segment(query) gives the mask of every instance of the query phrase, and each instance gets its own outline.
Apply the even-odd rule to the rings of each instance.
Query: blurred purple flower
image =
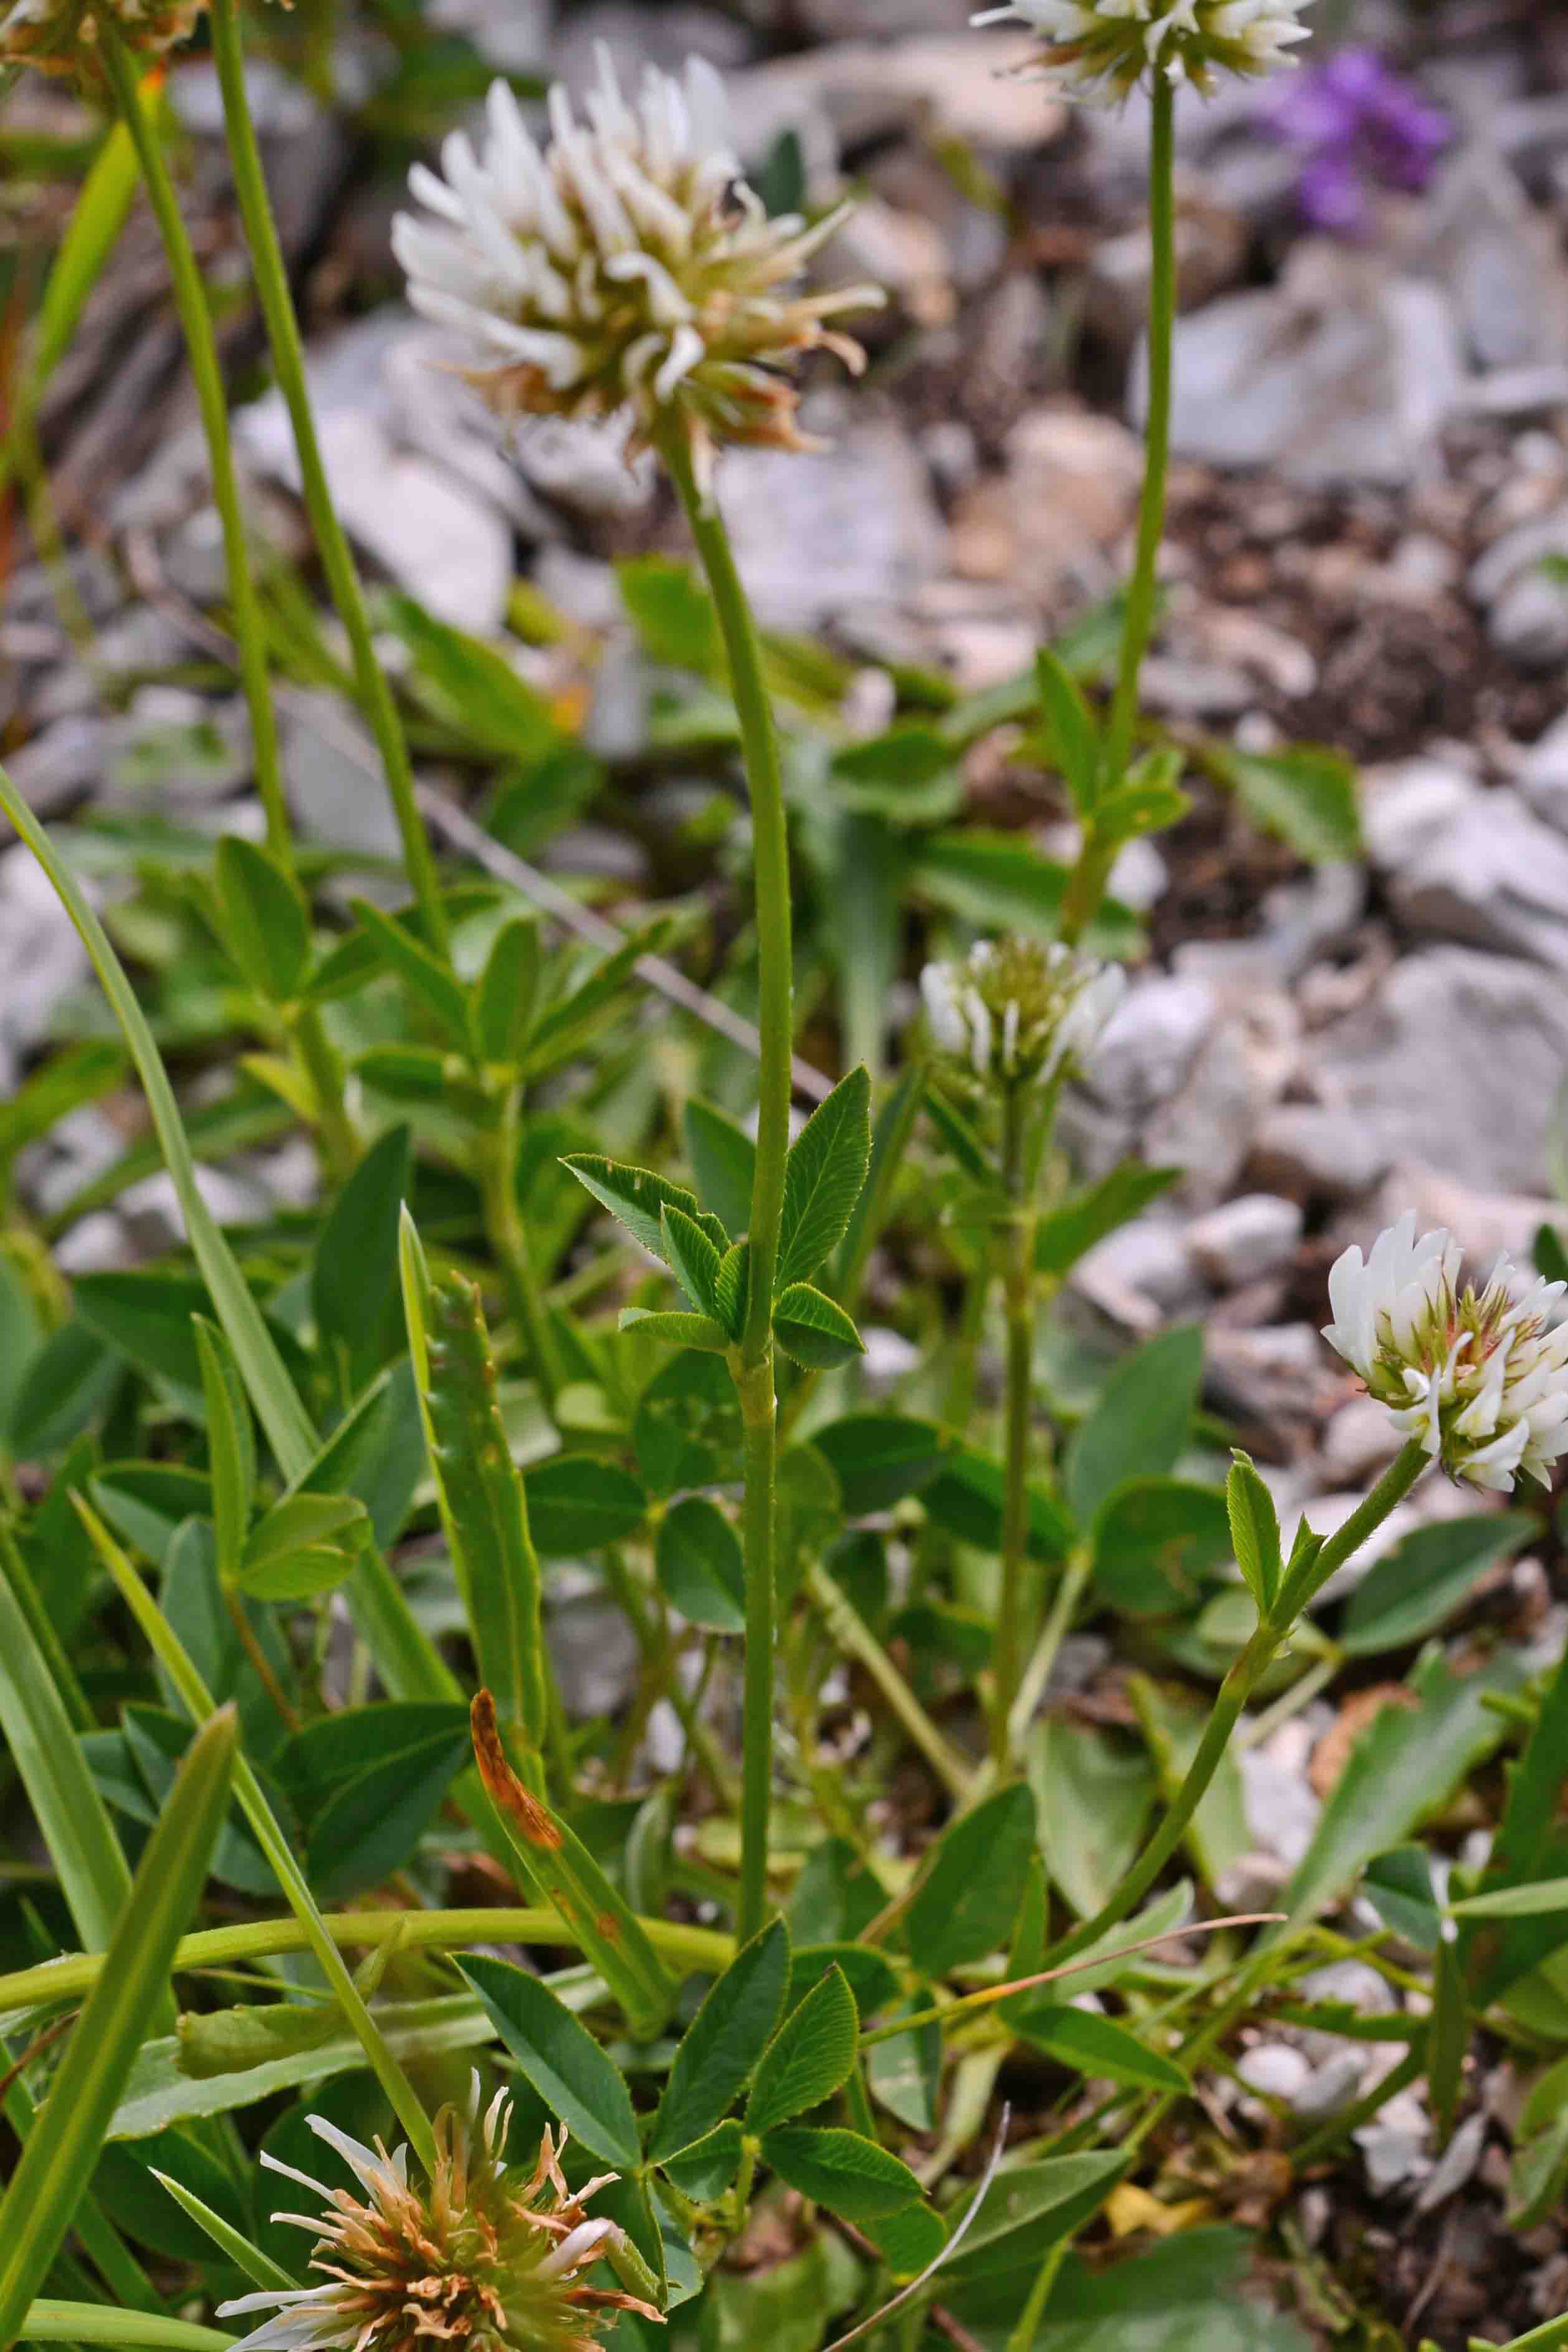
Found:
[[[1346,48],[1280,86],[1261,112],[1263,122],[1301,157],[1296,197],[1302,215],[1311,226],[1340,236],[1358,236],[1368,224],[1371,194],[1378,188],[1416,193],[1427,184],[1437,157],[1452,135],[1448,117],[1369,48]]]

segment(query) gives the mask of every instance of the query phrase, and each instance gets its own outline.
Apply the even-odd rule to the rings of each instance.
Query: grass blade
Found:
[[[180,2182],[150,2165],[150,2173],[231,2262],[258,2286],[288,2291],[300,2283]]]
[[[28,2309],[21,2333],[27,2342],[79,2344],[92,2343],[114,2347],[114,2352],[225,2352],[239,2339],[221,2331],[158,2315],[116,2310],[107,2305],[49,2299],[36,2302]]]
[[[247,1759],[240,1753],[234,1766],[235,1792],[254,1834],[306,1934],[307,1940],[426,2173],[435,2170],[436,2148],[430,2123],[327,1929],[286,1837]],[[195,1722],[203,1722],[215,1712],[215,1702],[179,1639],[128,1558],[82,1496],[71,1497],[97,1553]]]
[[[218,1713],[193,1742],[149,1843],[110,1941],[104,1971],[76,2023],[48,2100],[30,2132],[0,2210],[0,2344],[11,2344],[23,2329],[32,2300],[47,2275],[92,2171],[126,2076],[165,1990],[175,1948],[198,1900],[227,1803],[237,1749],[237,1717],[229,1708]]]

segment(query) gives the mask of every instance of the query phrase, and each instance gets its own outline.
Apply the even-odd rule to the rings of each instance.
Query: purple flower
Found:
[[[1369,48],[1342,48],[1322,64],[1307,69],[1272,98],[1262,117],[1271,131],[1296,150],[1301,160],[1296,196],[1303,219],[1329,233],[1350,236],[1362,233],[1369,221],[1371,194],[1377,187],[1415,193],[1426,184],[1436,159],[1452,134],[1448,118]]]

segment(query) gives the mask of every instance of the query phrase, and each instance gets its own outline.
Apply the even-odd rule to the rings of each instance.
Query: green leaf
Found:
[[[845,1234],[866,1177],[870,1154],[869,1078],[863,1066],[850,1072],[815,1110],[792,1146],[786,1160],[775,1290],[781,1293],[793,1283],[809,1279]]]
[[[131,2066],[165,1992],[174,1950],[197,1903],[228,1801],[237,1736],[237,1718],[227,1709],[217,1715],[194,1740],[169,1801],[150,1840],[107,1951],[105,1968],[76,2023],[46,2106],[35,2118],[0,2209],[0,2343],[17,2338],[84,2192]]]
[[[506,1758],[491,1695],[481,1689],[471,1710],[476,1756],[483,1783],[530,1885],[553,1903],[570,1927],[574,1940],[621,2004],[636,2038],[648,2040],[661,2032],[673,2005],[676,1988],[640,1922],[572,1828],[525,1786]]]
[[[1081,1523],[1089,1523],[1116,1487],[1133,1476],[1159,1475],[1170,1472],[1188,1442],[1203,1374],[1202,1332],[1191,1326],[1175,1328],[1152,1340],[1118,1364],[1107,1382],[1098,1406],[1074,1434],[1068,1451],[1065,1470],[1066,1496]]]
[[[795,2125],[779,2127],[763,2135],[763,2159],[787,2185],[851,2221],[872,2221],[896,2212],[920,2199],[920,2183],[907,2165],[876,2142],[848,2129],[821,2129]]]
[[[458,1772],[469,1759],[468,1709],[458,1703],[385,1702],[330,1714],[289,1737],[271,1759],[272,1773],[300,1819],[310,1882],[324,1900],[381,1884],[411,1859]]]
[[[720,2196],[734,2181],[742,2152],[742,2132],[739,2119],[732,2119],[720,2125],[679,2158],[669,2159],[662,2168],[678,2190],[699,2202],[709,2202]]]
[[[1209,762],[1221,782],[1230,785],[1253,820],[1284,840],[1300,856],[1317,863],[1360,858],[1363,853],[1355,769],[1342,754],[1321,747],[1298,744],[1273,754],[1250,753],[1217,744],[1209,754]]]
[[[849,2078],[856,2060],[858,2021],[855,2000],[842,1970],[835,1965],[793,2011],[762,2057],[745,2112],[745,2129],[763,2135],[824,2103]]]
[[[1142,2043],[1133,2032],[1109,2019],[1063,2003],[1041,2002],[1016,2011],[1009,2007],[1009,2022],[1021,2037],[1061,2064],[1087,2077],[1102,2077],[1127,2086],[1183,2093],[1191,2088],[1187,2075],[1166,2056]]]
[[[1003,1542],[1005,1470],[1001,1463],[967,1446],[956,1446],[945,1454],[938,1475],[921,1489],[921,1504],[934,1524],[981,1549],[1000,1553]],[[1027,1514],[1026,1549],[1028,1557],[1049,1564],[1066,1557],[1074,1533],[1072,1523],[1050,1492],[1042,1485],[1031,1483],[1026,1491]]]
[[[1231,2228],[1202,2227],[1181,2231],[1142,2254],[1094,2271],[1069,2253],[1049,2297],[1040,2338],[1057,2352],[1309,2352],[1314,2338],[1298,2321],[1253,2300],[1247,2289],[1258,2246],[1255,2232]]]
[[[1095,718],[1077,680],[1050,646],[1041,646],[1036,655],[1036,674],[1046,731],[1053,757],[1067,783],[1079,815],[1087,818],[1095,806],[1099,783],[1100,751]]]
[[[742,1331],[749,1300],[750,1243],[742,1240],[731,1245],[722,1256],[716,1286],[715,1303],[718,1322],[724,1330],[732,1333]]]
[[[1436,1949],[1442,1928],[1442,1913],[1433,1884],[1431,1858],[1424,1847],[1413,1844],[1394,1849],[1369,1863],[1363,1882],[1363,1893],[1387,1926],[1406,1941],[1429,1953]]]
[[[592,1195],[613,1213],[649,1254],[664,1261],[666,1252],[661,1213],[667,1206],[679,1210],[695,1222],[721,1253],[728,1247],[730,1238],[715,1218],[701,1211],[695,1196],[651,1171],[616,1162],[595,1154],[571,1154],[563,1162]]]
[[[1363,1655],[1416,1642],[1437,1628],[1456,1611],[1482,1575],[1539,1535],[1539,1521],[1529,1512],[1513,1511],[1474,1515],[1417,1528],[1375,1564],[1350,1599],[1338,1638],[1347,1654]]]
[[[827,1461],[840,1482],[845,1513],[851,1520],[883,1510],[926,1486],[942,1465],[945,1448],[944,1433],[932,1422],[889,1414],[868,1413],[849,1415],[814,1433],[813,1444]]]
[[[1176,1181],[1183,1171],[1178,1167],[1150,1167],[1127,1160],[1093,1185],[1071,1196],[1040,1218],[1037,1226],[1036,1264],[1038,1271],[1062,1276],[1100,1241],[1135,1216]]]
[[[1237,1452],[1226,1482],[1226,1508],[1235,1556],[1261,1617],[1270,1611],[1280,1588],[1283,1570],[1279,1526],[1272,1497],[1247,1455]]]
[[[996,1194],[1000,1207],[1001,1196],[995,1168],[980,1138],[967,1116],[952,1101],[934,1080],[928,1079],[923,1096],[927,1112],[957,1164],[983,1188]]]
[[[164,1272],[115,1270],[79,1276],[73,1286],[77,1312],[86,1324],[138,1364],[195,1396],[201,1394],[201,1370],[193,1325],[195,1316],[212,1314],[212,1302],[202,1281]]]
[[[741,1633],[746,1626],[743,1559],[738,1536],[717,1505],[706,1496],[689,1495],[673,1504],[660,1523],[655,1549],[658,1582],[669,1602],[690,1622],[721,1633]]]
[[[752,2074],[779,2022],[791,1969],[789,1935],[782,1920],[774,1919],[744,1947],[711,1987],[676,2052],[648,2143],[648,2159],[658,2164],[695,2146],[721,2122]]]
[[[1139,835],[1167,828],[1178,823],[1191,809],[1190,796],[1179,788],[1178,781],[1187,756],[1179,747],[1149,751],[1130,770],[1123,781],[1102,795],[1094,810],[1094,829],[1098,839],[1106,848],[1116,847]]]
[[[214,1516],[220,1578],[226,1580],[237,1574],[242,1558],[254,1500],[256,1472],[255,1441],[248,1405],[227,1345],[216,1326],[199,1317],[195,1325],[206,1417]]]
[[[1172,1478],[1134,1478],[1117,1487],[1100,1510],[1094,1528],[1094,1579],[1100,1590],[1119,1608],[1133,1615],[1171,1613],[1191,1606],[1205,1578],[1230,1559],[1232,1547],[1225,1497],[1221,1490]]]
[[[938,729],[925,722],[902,722],[882,735],[845,747],[835,755],[828,767],[834,797],[845,809],[880,821],[884,835],[889,826],[927,825],[950,820],[963,805],[963,785],[955,749]]]
[[[545,2105],[594,2158],[628,2174],[638,2170],[642,2158],[636,2117],[626,2082],[590,2032],[539,1978],[499,1958],[473,1954],[458,1962],[461,1973],[483,2002],[504,2043]]]
[[[546,1727],[549,1681],[542,1628],[540,1567],[524,1483],[512,1456],[496,1396],[496,1370],[477,1289],[456,1273],[431,1282],[412,1218],[405,1209],[400,1241],[400,1265],[405,1310],[426,1446],[479,1675],[509,1726],[521,1728],[535,1750],[542,1747]]]
[[[321,1337],[343,1342],[355,1370],[366,1377],[400,1347],[402,1328],[398,1286],[398,1237],[401,1212],[411,1192],[411,1131],[405,1123],[388,1129],[363,1157],[322,1223],[311,1270],[311,1302]]]
[[[525,1479],[529,1515],[538,1552],[542,1558],[578,1558],[625,1539],[641,1525],[647,1508],[647,1495],[637,1480],[616,1465],[584,1454],[554,1456],[531,1469]]]
[[[652,1493],[667,1496],[679,1488],[710,1486],[739,1475],[742,1432],[739,1404],[728,1367],[715,1356],[687,1346],[655,1375],[644,1391],[634,1417],[633,1438],[639,1472]]]
[[[1450,1794],[1502,1740],[1507,1726],[1487,1703],[1489,1696],[1517,1688],[1524,1675],[1516,1654],[1503,1653],[1467,1675],[1452,1675],[1439,1656],[1426,1656],[1407,1679],[1415,1706],[1385,1705],[1361,1734],[1326,1804],[1312,1842],[1279,1902],[1293,1922],[1318,1915],[1343,1896],[1366,1862],[1407,1840],[1422,1822],[1443,1809]]]
[[[47,1135],[58,1123],[78,1108],[100,1098],[122,1083],[126,1066],[124,1051],[117,1039],[106,1036],[52,1047],[47,1057],[10,1090],[8,1097],[0,1103],[0,1187],[8,1187],[14,1160],[24,1147]],[[0,1423],[4,1419],[4,1405],[0,1401]]]
[[[667,1202],[660,1212],[661,1255],[674,1272],[694,1307],[700,1313],[723,1324],[725,1319],[720,1311],[718,1296],[721,1250],[690,1215]],[[731,1330],[730,1337],[739,1337],[738,1331]]]
[[[732,1342],[726,1326],[710,1316],[677,1311],[659,1311],[633,1307],[621,1308],[617,1328],[624,1331],[637,1331],[642,1338],[685,1349],[693,1349],[717,1355],[727,1355]]]
[[[986,2199],[972,2229],[943,2268],[944,2295],[951,2300],[948,2287],[1027,2265],[1037,2266],[1054,2244],[1069,2236],[1094,2212],[1131,2161],[1127,2153],[1112,2150],[1058,2157],[1009,2168]]]
[[[934,1978],[1006,1948],[1036,1848],[1035,1805],[1029,1788],[1017,1784],[1000,1790],[950,1823],[928,1858],[907,1914],[906,1927],[910,1953],[922,1972]]]
[[[215,866],[222,944],[251,986],[277,1004],[296,999],[311,955],[309,913],[297,883],[269,850],[236,835],[226,835],[218,844]]]
[[[755,1144],[746,1131],[724,1111],[695,1097],[686,1104],[683,1118],[684,1140],[703,1208],[717,1215],[730,1234],[742,1235],[749,1225],[754,1179]]]
[[[417,682],[430,708],[468,744],[500,758],[515,761],[537,761],[554,748],[561,737],[544,698],[522,678],[500,651],[438,619],[407,595],[391,592],[384,600],[389,617],[415,656]]]
[[[788,1284],[779,1296],[773,1313],[773,1330],[780,1347],[796,1362],[810,1369],[829,1370],[851,1361],[865,1352],[864,1343],[851,1318],[834,1301],[805,1281]]]
[[[1036,1798],[1041,1847],[1052,1883],[1080,1918],[1093,1916],[1111,1896],[1134,1861],[1157,1790],[1157,1780],[1145,1750],[1132,1739],[1063,1716],[1049,1716],[1034,1729],[1026,1757],[1027,1778]]]
[[[706,586],[689,563],[660,555],[623,558],[615,567],[621,598],[647,654],[656,662],[706,677],[714,672],[721,656],[715,613]]]
[[[473,1042],[480,1061],[510,1067],[520,1061],[534,1013],[541,975],[542,957],[538,920],[531,916],[513,918],[498,932],[473,992],[472,1006]]]
[[[1054,938],[1059,927],[1068,868],[1043,856],[1018,835],[971,826],[925,836],[920,842],[913,877],[917,888],[965,920],[987,930],[1016,929],[1034,937]],[[1113,899],[1103,900],[1082,941],[1089,953],[1124,961],[1140,953],[1145,942],[1135,915]]]
[[[296,1555],[329,1548],[342,1556],[344,1574],[360,1543],[369,1536],[368,1513],[357,1497],[300,1492],[282,1499],[268,1511],[251,1532],[243,1550],[240,1579],[246,1590],[261,1598],[293,1597],[278,1591],[278,1575]]]
[[[467,992],[448,968],[400,920],[395,919],[361,898],[350,902],[356,919],[374,943],[383,964],[402,981],[414,1000],[423,1006],[445,1034],[447,1043],[466,1051],[469,1041]]]
[[[181,2181],[150,2166],[151,2176],[230,2262],[259,2287],[292,2290],[294,2280]]]

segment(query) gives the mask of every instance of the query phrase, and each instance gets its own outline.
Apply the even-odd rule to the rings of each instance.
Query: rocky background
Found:
[[[1125,855],[1112,887],[1144,915],[1153,944],[1068,1128],[1088,1173],[1131,1148],[1187,1171],[1180,1188],[1083,1263],[1074,1311],[1131,1335],[1202,1318],[1213,1402],[1256,1451],[1283,1504],[1331,1528],[1393,1449],[1384,1414],[1358,1398],[1318,1337],[1331,1257],[1406,1208],[1454,1228],[1481,1269],[1568,1213],[1568,12],[1538,0],[1319,4],[1341,48],[1278,90],[1237,89],[1180,110],[1181,324],[1166,611],[1144,691],[1154,716],[1261,751],[1300,739],[1332,744],[1360,763],[1365,857],[1306,866],[1205,784],[1183,826]],[[849,656],[867,733],[887,723],[889,665],[927,665],[972,691],[1006,679],[1123,578],[1140,476],[1138,335],[1146,267],[1141,116],[1075,113],[1005,72],[1027,41],[968,32],[952,0],[747,0],[734,10],[596,0],[556,16],[538,0],[429,0],[429,30],[471,62],[584,83],[600,38],[625,68],[702,52],[730,74],[743,153],[817,203],[852,185],[863,198],[831,267],[890,289],[864,387],[815,387],[807,416],[832,442],[815,460],[731,454],[721,487],[762,618]],[[257,63],[254,91],[302,302],[335,496],[370,569],[465,631],[493,635],[527,587],[531,682],[582,705],[586,740],[633,792],[646,749],[649,688],[616,593],[614,556],[681,542],[656,485],[598,435],[541,427],[508,454],[399,299],[386,241],[401,164],[438,116],[405,101],[406,61],[370,19],[338,28],[331,107],[275,63]],[[0,751],[39,812],[258,832],[241,708],[205,612],[222,599],[221,546],[153,228],[137,211],[50,387],[40,423],[64,555],[45,561],[16,499],[0,541]],[[1308,2187],[1292,2210],[1306,2273],[1320,2253],[1370,2278],[1401,2340],[1512,2333],[1563,2307],[1568,2238],[1555,2220],[1510,2232],[1504,2189],[1520,2084],[1500,2054],[1483,2105],[1439,2158],[1418,2091],[1405,2092],[1362,2131],[1353,2186]],[[220,310],[257,524],[289,564],[309,558],[280,404],[253,392],[260,353],[208,68],[197,55],[171,74],[188,209]],[[1245,1758],[1251,1843],[1233,1892],[1264,1898],[1302,1853],[1352,1732],[1381,1699],[1375,1679],[1309,1707]],[[84,960],[41,875],[16,846],[0,851],[0,1097],[88,1000]],[[300,826],[324,842],[395,852],[393,822],[340,703],[296,685],[284,706],[288,779]],[[68,209],[72,184],[26,164],[87,136],[91,120],[58,89],[31,83],[5,105],[0,262],[21,288]],[[1396,2046],[1306,2034],[1258,2042],[1220,2094],[1325,2115],[1387,2068]],[[122,1150],[131,1107],[77,1110],[21,1166],[22,1200],[47,1221]],[[63,1272],[131,1262],[174,1237],[171,1189],[155,1176],[58,1231]],[[585,822],[556,835],[540,863],[613,905],[645,883],[663,802],[651,798],[639,830]],[[1496,1570],[1476,1610],[1557,1652],[1568,1629],[1556,1562],[1533,1553]],[[309,1197],[310,1154],[288,1145],[207,1171],[214,1208],[237,1222]],[[985,742],[969,761],[971,811],[1059,844],[1061,808]],[[1110,1646],[1092,1635],[1067,1644],[1061,1685],[1094,1700]],[[1352,1960],[1324,1971],[1319,1994],[1386,2006],[1385,1980]],[[1416,1511],[1473,1507],[1429,1486]]]

